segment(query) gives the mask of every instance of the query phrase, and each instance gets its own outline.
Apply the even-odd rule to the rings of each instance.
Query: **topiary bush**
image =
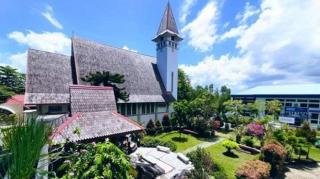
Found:
[[[230,140],[224,140],[222,144],[227,150],[227,153],[232,153],[233,148],[234,149],[238,149],[239,147],[238,143],[235,142]]]
[[[163,127],[161,122],[157,119],[156,121],[155,119],[155,124],[157,133],[161,133],[163,131]]]
[[[147,134],[152,135],[154,135],[156,132],[156,126],[154,120],[150,119],[147,124],[146,126],[146,130]]]
[[[271,166],[271,176],[273,176],[273,177],[281,173],[283,170],[284,161],[285,161],[287,153],[286,149],[278,142],[274,141],[273,141],[266,143],[261,149],[261,154],[260,159],[263,161],[268,162]]]
[[[165,131],[167,131],[167,132],[171,130],[171,124],[168,113],[164,113],[163,116],[162,121],[162,125]]]
[[[255,160],[253,161],[248,161],[239,167],[236,171],[236,177],[240,179],[246,178],[247,179],[268,179],[270,176],[270,165],[267,163],[259,160]]]
[[[155,147],[159,145],[164,146],[170,148],[171,151],[176,151],[177,148],[176,144],[171,141],[165,141],[157,138],[146,136],[146,138],[145,136],[141,142],[141,145],[147,147]]]

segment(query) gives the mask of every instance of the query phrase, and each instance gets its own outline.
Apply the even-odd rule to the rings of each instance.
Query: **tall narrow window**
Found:
[[[131,103],[127,103],[127,115],[130,116],[131,116]]]
[[[132,115],[136,115],[136,104],[134,102],[132,105]]]
[[[171,74],[171,92],[173,92],[173,86],[174,82],[173,81],[174,77],[174,73],[172,71]]]

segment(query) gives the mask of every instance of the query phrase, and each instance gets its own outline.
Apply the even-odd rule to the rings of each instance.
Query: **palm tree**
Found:
[[[115,96],[117,103],[119,99],[123,100],[124,101],[128,101],[129,99],[129,93],[127,93],[125,88],[121,88],[117,86],[120,84],[122,84],[125,82],[124,75],[117,74],[113,74],[108,71],[104,71],[102,72],[90,73],[84,77],[81,78],[82,81],[88,82],[92,85],[97,86],[103,85],[104,86],[109,86],[113,87],[115,95]]]

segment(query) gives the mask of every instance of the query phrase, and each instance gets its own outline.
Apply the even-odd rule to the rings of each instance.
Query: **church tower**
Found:
[[[167,92],[169,92],[177,99],[178,72],[178,48],[179,43],[182,39],[179,34],[170,4],[168,2],[163,16],[156,36],[153,40],[156,44],[157,56],[157,63],[158,69],[165,87]]]

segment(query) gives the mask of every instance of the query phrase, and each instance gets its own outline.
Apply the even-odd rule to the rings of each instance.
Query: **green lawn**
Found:
[[[205,142],[193,136],[188,134],[181,134],[181,138],[182,137],[180,140],[180,133],[176,131],[172,131],[172,132],[160,134],[155,137],[166,141],[170,141],[174,142],[177,146],[177,152],[180,152],[186,150],[186,149],[194,146],[203,142]]]
[[[317,147],[313,146],[310,148],[309,158],[310,158],[319,162],[320,162],[320,148],[315,148]]]
[[[207,149],[210,153],[215,163],[220,166],[224,169],[228,177],[228,178],[232,179],[235,178],[235,172],[238,166],[239,166],[243,163],[249,160],[258,159],[258,155],[254,155],[248,154],[242,152],[234,151],[234,152],[238,157],[239,158],[234,158],[226,156],[223,153],[227,150],[222,146],[222,142],[219,143],[208,148]]]

